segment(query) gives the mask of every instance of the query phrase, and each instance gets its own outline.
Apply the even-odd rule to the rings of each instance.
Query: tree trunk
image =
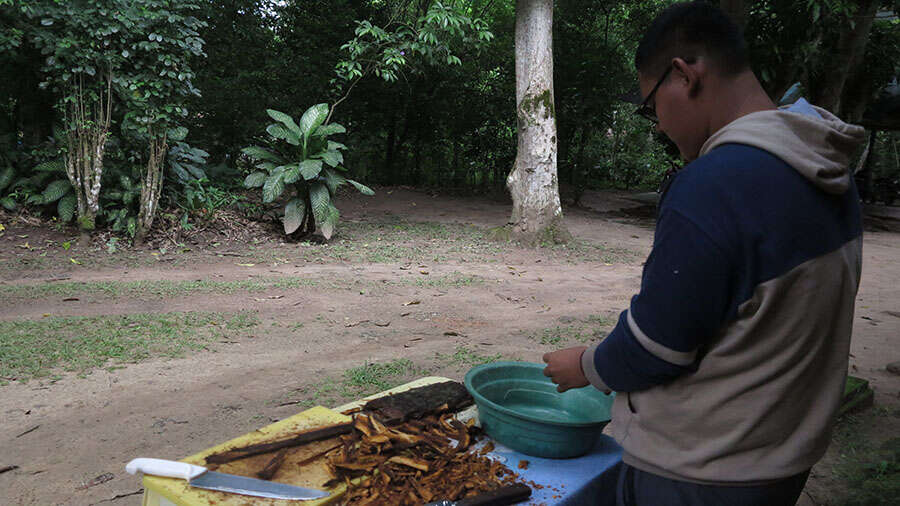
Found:
[[[720,0],[719,6],[721,10],[725,12],[728,17],[743,31],[746,27],[749,14],[749,4],[743,0]]]
[[[111,86],[112,76],[107,74],[97,90],[99,96],[91,99],[89,90],[85,90],[82,78],[77,78],[73,84],[73,93],[74,99],[66,104],[65,115],[67,150],[64,156],[64,164],[68,178],[76,194],[79,227],[84,234],[94,229],[96,217],[99,212],[99,200],[106,141],[108,136],[111,119]]]
[[[145,173],[142,178],[142,184],[137,227],[134,240],[136,245],[142,245],[147,234],[151,230],[157,209],[162,186],[164,161],[167,147],[167,141],[166,134],[156,135],[151,132],[150,137],[149,155]]]
[[[517,153],[513,168],[507,179],[507,186],[514,202],[510,223],[512,237],[528,244],[536,244],[551,240],[555,242],[567,242],[571,237],[562,222],[562,211],[559,197],[557,171],[557,138],[553,89],[552,25],[553,15],[553,0],[517,0],[515,32],[517,125]]]
[[[846,20],[841,30],[836,53],[829,58],[829,66],[823,74],[825,81],[821,88],[820,95],[816,101],[817,105],[836,113],[839,109],[841,96],[851,70],[855,68],[864,55],[865,49],[878,7],[881,2],[874,0],[862,0],[857,3],[858,9],[851,25],[850,20]]]

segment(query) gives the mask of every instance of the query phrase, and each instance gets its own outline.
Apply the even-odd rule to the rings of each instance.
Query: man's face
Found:
[[[683,159],[688,162],[695,159],[707,137],[702,103],[699,99],[699,92],[691,93],[691,82],[696,76],[684,71],[682,63],[675,64],[653,93],[654,86],[659,82],[661,75],[646,75],[639,72],[639,84],[642,97],[649,98],[646,105],[654,110],[659,121],[656,128],[672,140],[677,146]]]

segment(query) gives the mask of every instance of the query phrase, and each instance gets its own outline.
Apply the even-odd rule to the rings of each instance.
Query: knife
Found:
[[[135,458],[126,465],[126,471],[132,475],[138,472],[158,476],[185,479],[193,487],[252,496],[278,499],[299,500],[307,500],[316,499],[328,496],[328,492],[258,479],[210,471],[203,467],[181,462],[148,458]]]
[[[424,506],[503,506],[513,504],[529,498],[531,494],[531,489],[527,485],[521,484],[516,484],[499,488],[489,492],[455,501],[444,500],[428,503]]]

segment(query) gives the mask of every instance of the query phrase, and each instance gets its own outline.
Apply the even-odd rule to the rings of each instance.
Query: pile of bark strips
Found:
[[[328,459],[326,464],[333,477],[328,487],[345,482],[349,488],[341,503],[351,505],[385,504],[400,505],[416,505],[439,500],[457,500],[485,493],[516,482],[516,475],[502,464],[490,459],[485,455],[494,448],[490,443],[477,450],[472,446],[477,432],[472,420],[466,423],[456,420],[452,413],[445,412],[408,420],[396,426],[386,426],[375,415],[359,413],[354,416],[353,431],[341,437],[342,444]]]
[[[433,501],[465,499],[473,504],[489,504],[496,498],[528,497],[530,490],[526,485],[517,483],[517,476],[509,469],[486,456],[494,447],[489,441],[478,450],[472,445],[480,434],[473,421],[463,422],[456,419],[454,413],[472,404],[473,400],[461,383],[450,381],[430,385],[375,399],[352,412],[352,421],[305,430],[286,439],[258,443],[206,456],[206,466],[216,466],[255,455],[275,454],[256,476],[263,479],[271,479],[283,463],[287,451],[314,441],[335,439],[335,444],[328,449],[304,460],[301,466],[320,459],[332,477],[324,486],[330,488],[346,483],[347,490],[338,503],[348,505],[417,505]]]

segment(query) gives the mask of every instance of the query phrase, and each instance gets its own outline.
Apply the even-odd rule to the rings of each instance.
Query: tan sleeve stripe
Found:
[[[674,350],[656,342],[651,339],[639,328],[632,315],[632,311],[628,310],[627,321],[630,329],[635,336],[637,340],[648,352],[665,361],[680,366],[687,366],[692,364],[696,357],[696,350],[685,352]]]
[[[600,343],[599,341],[584,351],[581,358],[581,364],[583,372],[588,381],[596,388],[608,394],[612,391],[605,383],[599,375],[594,360],[595,352]]]

